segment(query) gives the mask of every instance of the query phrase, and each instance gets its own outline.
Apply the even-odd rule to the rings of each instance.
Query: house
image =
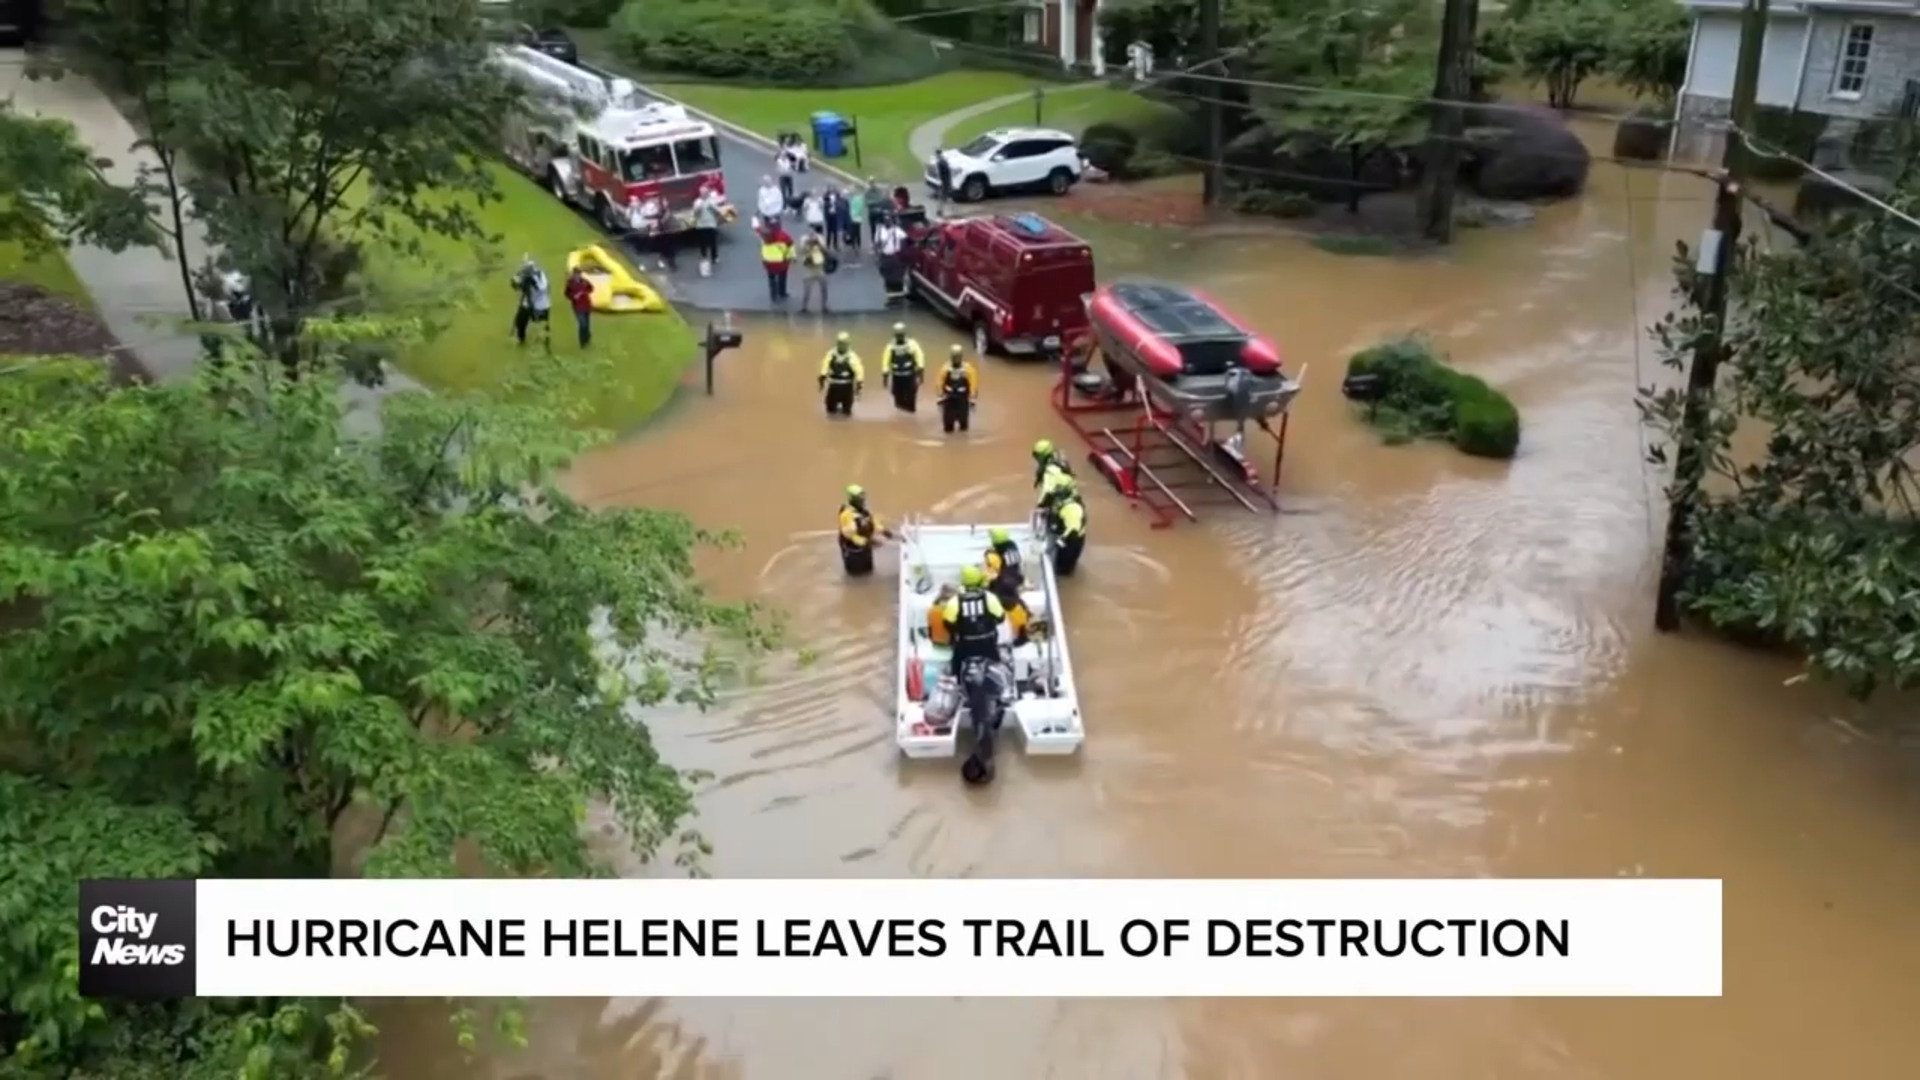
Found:
[[[1828,124],[1830,134],[1853,127],[1857,122],[1897,114],[1920,115],[1920,0],[1800,0],[1773,4],[1763,45],[1757,97],[1758,104],[1820,113],[1841,122]],[[1686,75],[1678,104],[1681,126],[1722,121],[1728,114],[1742,26],[1739,0],[1687,0],[1693,15],[1693,30]]]
[[[1024,44],[1041,48],[1058,57],[1065,68],[1087,71],[1097,78],[1105,74],[1104,36],[1098,21],[1104,0],[1035,0],[1021,9],[1020,39]]]

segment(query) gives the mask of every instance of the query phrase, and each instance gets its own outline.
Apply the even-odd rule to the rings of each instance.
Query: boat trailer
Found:
[[[1107,362],[1109,376],[1090,386],[1075,381],[1091,373],[1095,358],[1105,363],[1091,332],[1060,349],[1060,376],[1050,395],[1056,412],[1087,446],[1091,465],[1135,506],[1144,508],[1152,517],[1151,528],[1169,528],[1178,516],[1197,523],[1196,505],[1206,498],[1215,503],[1231,501],[1252,512],[1278,513],[1278,490],[1290,415],[1283,410],[1274,422],[1262,417],[1238,421],[1211,421],[1200,409],[1184,415],[1173,403],[1154,399],[1148,377],[1112,378],[1119,370]],[[1258,432],[1273,445],[1272,463],[1264,478],[1249,453],[1252,432]],[[1304,367],[1295,382],[1304,379]]]

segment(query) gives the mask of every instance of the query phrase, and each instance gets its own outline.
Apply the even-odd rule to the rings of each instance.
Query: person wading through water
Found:
[[[846,574],[850,576],[863,576],[871,574],[874,568],[873,551],[883,538],[891,538],[894,534],[870,512],[864,489],[859,485],[849,485],[845,490],[846,499],[838,514],[837,541]]]
[[[950,434],[956,431],[964,432],[970,430],[970,415],[977,401],[977,374],[973,366],[965,359],[963,347],[956,344],[951,349],[947,365],[942,374],[939,397],[943,432]]]
[[[844,331],[837,335],[835,344],[824,356],[817,381],[823,394],[826,413],[830,417],[837,415],[850,417],[854,401],[864,386],[864,368],[859,356],[851,350],[850,335]]]
[[[883,381],[890,387],[896,408],[907,413],[917,413],[917,397],[925,372],[925,358],[921,346],[909,336],[905,323],[895,323],[892,328],[892,339],[887,346]]]

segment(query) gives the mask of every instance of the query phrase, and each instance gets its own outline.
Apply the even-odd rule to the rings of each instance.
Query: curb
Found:
[[[778,152],[778,145],[774,139],[662,93],[631,77],[583,60],[575,64],[582,69],[606,79],[624,79],[631,83],[642,93],[659,101],[685,109],[691,115],[699,118],[739,140],[747,142],[768,151]],[[852,184],[864,186],[867,180],[837,165],[815,158],[810,163],[814,170],[833,174]]]

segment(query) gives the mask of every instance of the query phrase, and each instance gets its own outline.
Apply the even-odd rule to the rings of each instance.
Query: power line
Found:
[[[1790,162],[1859,200],[1919,230],[1920,220],[1904,211],[1827,171],[1784,150],[1765,147],[1748,132],[1730,124],[1726,129],[1729,135],[1738,139],[1748,151],[1759,157]]]

